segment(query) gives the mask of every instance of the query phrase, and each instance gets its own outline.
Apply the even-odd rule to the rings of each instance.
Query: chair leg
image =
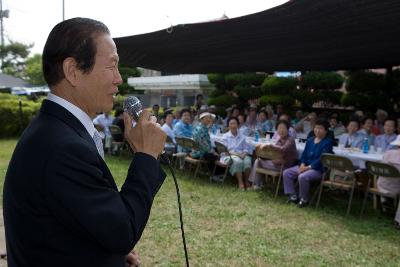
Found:
[[[196,164],[196,166],[194,174],[194,179],[198,178],[197,177],[197,176],[201,163],[200,162]]]
[[[231,167],[229,166],[227,168],[226,166],[223,176],[221,184],[222,183],[223,184],[227,176],[229,168]]]
[[[276,185],[275,194],[274,198],[277,198],[279,191],[281,182],[282,174],[281,172],[278,178],[277,184]]]
[[[320,207],[319,206],[320,201],[323,189],[323,181],[324,183],[323,179],[320,183],[319,194],[318,192],[318,197],[316,205],[316,208]]]
[[[366,205],[368,195],[371,181],[371,180],[369,177],[368,182],[364,198],[362,206],[360,213],[360,218],[361,218],[364,212]]]
[[[350,192],[350,197],[347,210],[346,215],[347,217],[350,214],[351,206],[353,198],[355,188],[356,184],[356,180],[354,178],[352,188]]]
[[[209,178],[210,182],[211,184],[212,182],[212,178],[215,174],[215,173],[217,166],[215,163],[214,166],[212,173]]]

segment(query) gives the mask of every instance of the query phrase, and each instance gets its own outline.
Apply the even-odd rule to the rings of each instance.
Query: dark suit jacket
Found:
[[[19,141],[14,152],[5,178],[3,204],[8,262],[8,267],[21,266],[110,266],[115,267],[124,266],[124,256],[130,252],[140,238],[148,219],[153,199],[165,178],[164,173],[155,159],[147,154],[137,153],[131,163],[128,171],[126,180],[119,192],[111,174],[105,163],[98,153],[93,140],[79,120],[58,104],[45,100],[38,115],[24,132]]]

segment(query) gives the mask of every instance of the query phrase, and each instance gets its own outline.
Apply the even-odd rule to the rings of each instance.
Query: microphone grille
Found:
[[[142,111],[142,106],[140,101],[137,97],[133,96],[129,96],[124,100],[123,107],[124,111],[126,112],[137,121]]]

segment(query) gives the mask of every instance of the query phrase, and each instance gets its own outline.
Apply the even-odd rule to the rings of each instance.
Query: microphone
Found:
[[[142,112],[142,105],[140,101],[137,97],[133,96],[128,96],[124,101],[123,106],[123,110],[129,114],[135,121],[138,121],[139,117]]]

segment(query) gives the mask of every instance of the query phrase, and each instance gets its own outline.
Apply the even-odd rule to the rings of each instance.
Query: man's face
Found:
[[[387,135],[392,135],[394,133],[395,127],[395,122],[391,120],[387,120],[386,122],[385,120],[384,127],[384,133]]]
[[[77,84],[75,85],[77,100],[82,108],[92,117],[97,113],[106,112],[111,112],[113,105],[114,97],[118,90],[118,86],[122,83],[122,79],[118,69],[118,60],[119,60],[115,44],[111,37],[107,34],[103,34],[96,37],[95,41],[97,48],[94,67],[90,73],[78,72]]]

